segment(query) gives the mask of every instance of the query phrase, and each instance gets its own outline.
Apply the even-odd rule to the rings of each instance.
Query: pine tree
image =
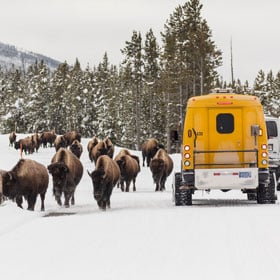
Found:
[[[24,122],[25,118],[24,113],[25,115],[24,106],[24,95],[25,97],[24,88],[24,82],[23,73],[19,69],[11,68],[6,75],[6,84],[3,88],[3,93],[4,101],[6,105],[5,111],[5,119],[4,130],[8,132],[12,131],[16,131],[22,133],[25,131],[25,124]]]
[[[51,101],[50,96],[50,71],[42,59],[39,63],[39,65],[37,61],[32,65],[28,68],[26,76],[25,101],[23,102],[26,104],[25,109],[26,110],[25,117],[25,123],[26,131],[30,133],[41,131],[45,130],[48,126],[48,117],[47,113]]]
[[[91,138],[96,135],[95,125],[97,113],[96,112],[96,108],[94,92],[95,79],[93,71],[89,68],[88,64],[83,74],[81,83],[82,85],[82,102],[83,106],[81,110],[82,110],[82,117],[83,117],[81,122],[80,131],[84,137],[88,137]]]
[[[146,34],[146,38],[145,42],[143,58],[144,64],[144,71],[143,75],[144,79],[143,88],[143,93],[141,114],[142,120],[142,141],[149,138],[155,137],[161,141],[164,139],[161,132],[165,130],[162,121],[162,117],[161,113],[163,106],[162,102],[161,94],[159,90],[160,74],[159,55],[160,57],[159,47],[153,32],[151,28]]]
[[[141,119],[141,105],[142,101],[143,79],[143,69],[142,46],[142,37],[140,32],[133,31],[132,38],[131,36],[131,41],[126,41],[126,45],[121,51],[125,57],[123,63],[125,69],[126,67],[126,73],[130,73],[127,70],[131,70],[130,75],[131,73],[130,80],[130,88],[132,91],[132,98],[134,102],[135,113],[131,116],[135,121],[134,125],[136,129],[134,135],[131,135],[132,140],[136,134],[136,146],[139,151],[141,147],[141,130],[142,126]]]
[[[170,130],[179,126],[182,131],[183,118],[185,105],[189,97],[209,91],[213,86],[218,76],[216,70],[221,63],[221,53],[216,47],[212,38],[211,31],[206,21],[201,15],[202,5],[199,0],[190,0],[182,6],[178,6],[170,17],[164,27],[164,32],[162,33],[163,41],[163,76],[163,83],[168,84],[166,96],[166,100],[169,105],[167,113],[167,134],[170,135]],[[169,143],[167,143],[168,148],[169,150]]]
[[[48,113],[49,119],[50,117],[49,129],[55,129],[57,134],[64,134],[69,127],[69,124],[67,123],[68,97],[67,89],[70,82],[69,67],[66,61],[58,66],[58,68],[54,71],[53,76],[51,80],[51,103],[49,107]]]
[[[66,91],[64,93],[65,102],[67,103],[66,110],[66,118],[67,126],[66,130],[68,131],[75,130],[80,131],[80,127],[83,117],[82,110],[83,112],[82,85],[82,77],[83,75],[79,60],[77,58],[73,67],[69,68],[69,80]]]

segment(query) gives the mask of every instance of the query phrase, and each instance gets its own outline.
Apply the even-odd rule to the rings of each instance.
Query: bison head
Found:
[[[49,172],[53,177],[53,181],[54,187],[58,187],[62,188],[66,186],[67,180],[67,176],[69,173],[69,168],[62,162],[57,162],[52,164],[51,164],[47,167]]]
[[[103,196],[103,194],[105,187],[105,183],[106,175],[103,169],[99,170],[94,170],[91,174],[88,170],[88,173],[92,180],[93,186],[93,193],[94,197],[97,202],[101,200]]]
[[[14,145],[14,147],[16,150],[20,149],[20,141],[16,141]]]
[[[3,195],[8,197],[9,199],[13,199],[18,195],[17,190],[17,179],[16,174],[15,174],[12,172],[5,172],[2,176],[2,187]]]

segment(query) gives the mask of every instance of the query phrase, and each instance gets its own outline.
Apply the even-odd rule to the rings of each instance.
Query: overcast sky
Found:
[[[165,22],[178,5],[182,5],[187,1],[170,0],[24,0],[0,0],[0,41],[31,51],[49,56],[62,62],[66,60],[69,64],[73,63],[77,57],[84,68],[89,63],[90,68],[102,61],[105,51],[107,51],[110,63],[118,65],[122,58],[120,51],[131,38],[133,30],[141,31],[143,39],[148,30],[152,28],[160,44],[161,40],[159,33],[163,28]],[[280,70],[280,34],[279,30],[280,24],[280,0],[200,0],[203,5],[202,14],[212,31],[213,38],[218,48],[222,50],[224,66],[219,68],[219,72],[225,81],[230,81],[230,43],[231,37],[233,44],[233,54],[234,74],[235,78],[240,78],[243,83],[247,79],[251,85],[258,72],[261,68],[267,73],[271,68],[275,74]]]

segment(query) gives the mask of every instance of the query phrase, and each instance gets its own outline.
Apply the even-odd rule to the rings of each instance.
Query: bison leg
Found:
[[[98,204],[100,210],[104,210],[105,212],[106,208],[106,202],[104,200],[100,200],[99,199]]]
[[[71,199],[71,205],[75,205],[75,199],[74,194],[73,192]]]
[[[160,183],[160,191],[164,191],[165,190],[165,186],[166,178],[162,178],[162,179]]]
[[[136,186],[135,181],[136,183],[136,178],[134,178],[133,181],[133,191],[136,191]]]
[[[64,205],[66,208],[70,207],[69,201],[70,201],[71,196],[70,192],[64,192],[64,196],[65,200]]]
[[[129,192],[129,189],[131,181],[129,180],[127,180],[126,183],[126,192]]]
[[[143,154],[143,168],[145,166],[145,162],[146,158]]]
[[[59,188],[55,187],[54,187],[53,191],[55,198],[55,199],[60,207],[62,205],[61,198],[61,194],[62,196],[61,191]]]
[[[147,166],[149,167],[150,166],[151,156],[148,155],[147,158]]]
[[[38,194],[30,194],[27,199],[28,204],[28,208],[26,209],[33,211],[34,211],[36,201],[37,195]]]
[[[44,203],[45,197],[45,193],[41,193],[40,195],[41,199],[41,211],[45,211],[45,207]]]
[[[156,183],[156,187],[155,191],[159,191],[160,189],[160,185],[157,181]]]
[[[124,193],[124,181],[122,177],[120,180],[121,189]]]
[[[17,196],[16,199],[17,206],[23,209],[22,205],[23,201],[23,200],[22,196]]]

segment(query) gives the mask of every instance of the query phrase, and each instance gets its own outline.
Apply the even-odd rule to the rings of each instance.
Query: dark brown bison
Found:
[[[83,174],[83,167],[79,159],[70,151],[64,148],[60,148],[52,158],[51,163],[48,167],[49,172],[53,178],[53,193],[58,204],[62,206],[61,197],[63,192],[65,199],[64,203],[65,207],[70,207],[69,203],[71,198],[71,204],[74,205],[75,201],[74,196],[75,190],[81,179]]]
[[[54,142],[54,146],[56,151],[58,151],[61,147],[64,148],[66,147],[66,140],[64,136],[62,135],[58,136],[57,136]]]
[[[129,189],[131,181],[133,182],[133,191],[136,191],[136,187],[135,182],[136,182],[136,178],[140,170],[139,162],[139,158],[137,162],[136,156],[131,156],[130,154],[126,154],[127,152],[129,153],[128,150],[124,150],[125,151],[124,153],[122,149],[116,157],[115,160],[119,166],[121,172],[121,176],[120,180],[121,190],[124,191],[129,192]],[[124,190],[124,183],[126,183],[126,187]]]
[[[95,136],[91,139],[90,139],[87,145],[87,149],[89,153],[90,151],[100,140]]]
[[[3,195],[11,199],[15,200],[18,206],[22,208],[23,197],[27,200],[28,206],[27,210],[34,210],[35,205],[38,193],[40,194],[41,200],[41,211],[45,211],[44,201],[46,192],[48,187],[49,179],[48,172],[45,166],[33,160],[27,159],[21,159],[11,171],[5,171],[2,175],[2,181]]]
[[[56,135],[54,130],[50,131],[46,131],[41,133],[40,137],[40,141],[44,148],[46,148],[49,143],[50,147],[52,147],[57,136],[58,135]]]
[[[14,147],[16,150],[21,149],[26,154],[32,154],[34,152],[35,148],[35,142],[32,136],[28,136],[15,142]]]
[[[92,148],[89,152],[89,156],[90,160],[96,162],[99,156],[103,155],[107,155],[111,158],[113,158],[114,150],[114,146],[109,138],[107,138],[102,141],[100,141],[96,144],[92,146]]]
[[[101,141],[99,142],[92,148],[90,152],[89,157],[92,160],[90,161],[94,161],[94,163],[96,163],[99,156],[100,157],[102,155],[107,155],[107,147],[104,141]]]
[[[0,204],[4,201],[3,190],[2,175],[6,172],[4,170],[0,170]]]
[[[82,154],[83,150],[82,144],[77,140],[74,140],[70,146],[70,151],[79,158],[80,158],[81,154]]]
[[[90,140],[89,141],[87,145],[87,148],[89,156],[90,161],[93,162],[94,158],[93,160],[93,151],[92,153],[93,148],[101,141],[96,137],[95,136]]]
[[[165,183],[167,178],[171,173],[173,169],[173,162],[171,158],[168,154],[164,149],[159,149],[155,155],[152,159],[150,163],[150,170],[151,170],[154,181],[156,183],[156,187],[155,191],[161,191],[165,190]]]
[[[112,142],[109,138],[106,138],[103,140],[106,146],[107,151],[107,155],[111,158],[113,158],[114,154],[114,146]]]
[[[37,152],[38,152],[41,142],[40,143],[40,138],[38,134],[39,133],[35,133],[31,136],[31,140],[33,147],[33,149]]]
[[[9,146],[13,146],[16,140],[16,134],[14,131],[10,133],[9,136]]]
[[[143,166],[145,166],[145,160],[147,161],[147,165],[149,168],[150,162],[151,160],[156,153],[160,148],[163,148],[163,145],[159,144],[158,140],[154,138],[152,138],[146,141],[142,144],[142,152],[143,162]]]
[[[106,207],[110,208],[110,200],[113,188],[120,179],[120,170],[118,164],[107,155],[101,155],[97,160],[95,169],[91,174],[88,170],[88,173],[92,180],[93,186],[93,191],[94,197],[100,209],[106,210]]]
[[[76,131],[69,131],[65,133],[64,136],[64,137],[66,141],[66,147],[70,146],[74,140],[79,140],[77,141],[81,142],[81,134]]]

